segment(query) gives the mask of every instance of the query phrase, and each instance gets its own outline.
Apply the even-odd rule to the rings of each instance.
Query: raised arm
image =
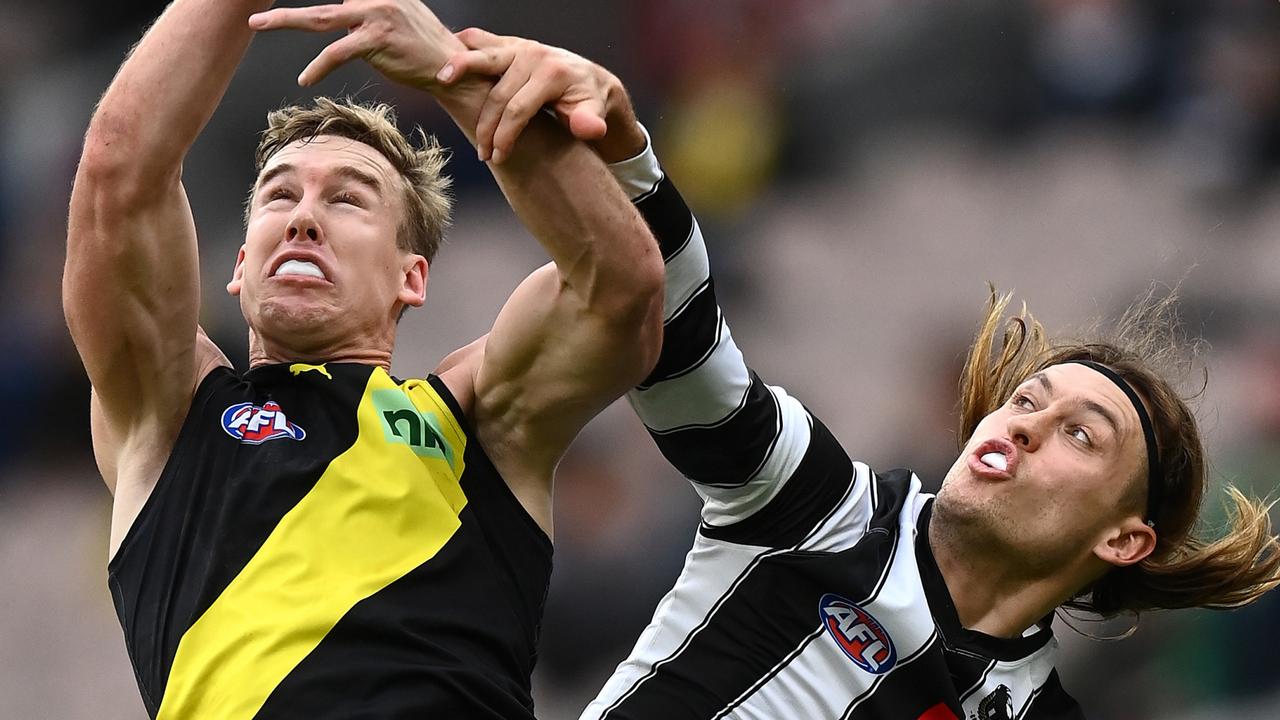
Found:
[[[471,374],[474,421],[484,446],[513,487],[536,516],[550,520],[546,498],[552,467],[585,422],[647,373],[657,355],[663,266],[652,235],[597,155],[546,117],[532,123],[504,161],[489,166],[516,214],[553,260],[526,279],[503,307],[486,341],[475,346],[467,359],[453,367]],[[349,58],[363,57],[390,78],[431,92],[472,140],[493,81],[471,79],[445,88],[435,78],[447,58],[466,48],[416,0],[372,0],[332,6],[271,10],[252,19],[256,29],[350,30],[304,71],[301,81],[310,84]]]
[[[704,239],[694,216],[660,165],[617,79],[601,67],[568,52],[522,39],[469,30],[458,33],[470,49],[450,59],[448,75],[502,75],[484,110],[479,144],[500,155],[508,149],[545,103],[573,132],[596,148],[658,239],[665,266],[664,328],[660,356],[654,369],[627,396],[664,456],[692,482],[704,498],[704,531],[751,543],[785,545],[797,542],[848,493],[856,479],[850,460],[826,428],[782,388],[767,385],[744,361],[718,305]]]
[[[95,391],[95,429],[95,442],[105,469],[115,469],[117,450],[138,449],[121,458],[119,476],[126,481],[159,473],[136,465],[162,462],[187,411],[194,386],[205,367],[225,361],[210,342],[197,342],[199,290],[195,227],[181,181],[183,159],[220,100],[252,35],[245,22],[250,13],[270,6],[270,0],[178,0],[170,6],[131,53],[98,106],[89,126],[71,198],[63,298],[68,326]]]

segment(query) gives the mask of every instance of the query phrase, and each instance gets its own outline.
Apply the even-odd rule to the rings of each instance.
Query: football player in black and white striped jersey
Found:
[[[1192,535],[1205,482],[1204,457],[1194,419],[1175,391],[1148,366],[1155,340],[1141,337],[1133,344],[1051,345],[1030,316],[1017,317],[1003,345],[995,341],[1008,298],[992,298],[962,379],[962,450],[935,499],[909,470],[878,473],[851,458],[817,417],[780,387],[767,385],[745,362],[719,309],[700,228],[662,168],[616,77],[563,50],[472,29],[459,34],[471,50],[452,59],[442,73],[456,77],[472,73],[500,76],[476,130],[481,156],[500,161],[533,113],[546,104],[578,137],[593,142],[658,237],[666,265],[664,345],[656,368],[628,397],[664,456],[691,481],[703,499],[702,521],[682,573],[627,658],[582,715],[583,720],[748,718],[777,720],[834,718],[991,719],[1083,717],[1054,670],[1053,612],[1064,605],[1108,615],[1161,608],[1238,606],[1280,583],[1280,561],[1263,506],[1234,492],[1235,520],[1229,534],[1212,541]]]

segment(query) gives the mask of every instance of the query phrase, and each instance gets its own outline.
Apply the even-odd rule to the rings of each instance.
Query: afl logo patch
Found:
[[[896,652],[891,639],[882,625],[863,609],[843,597],[829,593],[822,596],[819,606],[820,621],[844,653],[860,668],[870,673],[878,675],[888,672],[896,663]]]
[[[272,400],[261,406],[257,406],[249,402],[232,405],[223,412],[221,419],[222,427],[227,434],[243,443],[257,445],[274,439],[287,438],[301,441],[307,436],[303,428],[288,420],[278,404]]]

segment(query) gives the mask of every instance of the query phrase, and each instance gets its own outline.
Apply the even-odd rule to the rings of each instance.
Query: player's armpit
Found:
[[[451,393],[469,422],[474,422],[475,380],[486,348],[488,336],[487,334],[448,354],[433,371],[433,375],[439,376]]]
[[[90,420],[92,444],[95,460],[102,478],[109,492],[114,495],[117,482],[119,440],[104,417],[100,401],[95,391],[91,387],[90,406]]]
[[[111,494],[115,494],[118,479],[121,442],[120,432],[113,427],[106,417],[96,389],[91,387],[90,406],[90,418],[92,445],[96,463],[105,484]],[[195,342],[195,370],[189,396],[194,396],[196,389],[208,374],[219,367],[232,367],[226,356],[208,336],[202,328],[198,327]]]

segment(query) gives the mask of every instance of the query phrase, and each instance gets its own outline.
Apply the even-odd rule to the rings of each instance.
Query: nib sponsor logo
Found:
[[[300,441],[306,437],[305,430],[289,420],[276,402],[269,401],[260,407],[249,402],[232,405],[223,412],[221,420],[222,427],[227,434],[243,443],[256,445],[272,440],[286,438]]]

